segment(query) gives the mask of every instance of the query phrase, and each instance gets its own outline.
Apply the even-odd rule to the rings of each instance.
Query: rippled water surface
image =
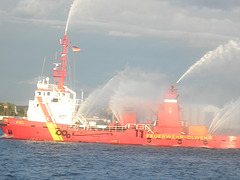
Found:
[[[197,148],[169,148],[145,146],[125,146],[104,144],[86,143],[70,143],[48,142],[24,141],[5,139],[0,138],[0,179],[90,179],[239,179],[240,175],[240,149],[229,149],[225,150]],[[0,129],[0,135],[4,134]]]

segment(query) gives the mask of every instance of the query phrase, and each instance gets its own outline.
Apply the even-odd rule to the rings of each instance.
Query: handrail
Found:
[[[79,119],[80,121],[84,126],[84,130],[85,129],[88,123],[88,122],[85,117],[81,114],[77,114],[81,117],[77,117],[78,121]]]
[[[92,127],[88,126],[88,121],[82,116],[84,115],[78,114],[82,117],[77,117],[83,125],[84,127],[84,129],[93,130],[100,130],[100,129],[104,131],[125,131],[127,129],[141,129],[146,130],[151,133],[154,134],[154,133],[150,127],[149,125],[143,124],[139,124],[129,123],[124,126],[109,126],[105,128],[101,128],[96,126],[97,127]],[[132,125],[134,126],[131,126]]]
[[[149,126],[150,125],[145,125],[146,131],[147,129],[149,133],[150,131],[153,135],[154,133]]]
[[[106,131],[124,131],[128,128],[126,128],[123,126],[119,126],[107,127],[103,128],[95,126],[84,126],[84,130],[91,130]]]
[[[154,133],[149,126],[150,125],[142,124],[137,124],[136,127],[136,129],[142,129],[147,130],[147,131],[152,133],[153,135]]]
[[[135,129],[136,125],[135,123],[128,123],[123,127],[130,129],[132,127],[134,127]]]

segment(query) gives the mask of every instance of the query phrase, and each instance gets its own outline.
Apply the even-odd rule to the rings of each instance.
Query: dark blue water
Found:
[[[69,143],[47,142],[22,141],[14,140],[7,140],[0,138],[0,179],[72,179],[161,179],[240,179],[240,149],[234,149],[222,150],[216,149],[190,148],[169,148],[142,146],[127,146],[87,143]],[[2,132],[0,129],[0,136]]]

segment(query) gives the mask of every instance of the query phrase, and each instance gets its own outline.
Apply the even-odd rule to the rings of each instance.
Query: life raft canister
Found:
[[[61,135],[62,133],[62,132],[59,128],[56,132],[57,135]]]
[[[72,136],[69,134],[67,134],[66,137],[69,138]]]
[[[68,138],[72,137],[70,136],[72,135],[68,134],[69,133],[65,130],[61,131],[59,128],[56,132],[57,135],[62,135],[67,137]]]
[[[63,130],[61,134],[64,136],[67,136],[67,131],[65,130]]]

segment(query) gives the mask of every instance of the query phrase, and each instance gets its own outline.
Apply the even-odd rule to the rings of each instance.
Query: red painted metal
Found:
[[[30,121],[22,119],[4,118],[1,125],[4,133],[9,137],[16,139],[52,140],[56,140],[53,136],[59,137],[58,141],[85,142],[94,142],[101,143],[143,145],[163,146],[184,147],[194,147],[217,148],[240,148],[240,136],[219,136],[207,134],[206,130],[203,126],[196,127],[192,127],[191,134],[186,134],[180,130],[182,130],[179,120],[178,103],[176,103],[177,94],[173,95],[166,94],[164,103],[160,107],[165,109],[160,111],[158,117],[160,118],[157,125],[152,127],[148,124],[137,124],[134,126],[128,126],[128,123],[123,126],[114,126],[114,124],[109,124],[108,128],[92,128],[94,127],[85,128],[77,126],[70,126],[62,124],[55,124],[55,129],[50,129],[47,127],[47,123],[41,122]],[[125,112],[124,122],[135,122],[135,117],[132,113],[126,114]],[[174,97],[174,101],[168,101],[169,97]],[[171,108],[172,113],[169,113],[169,108]],[[164,121],[172,122],[173,124],[169,123]],[[39,100],[40,104],[41,100]]]
[[[67,74],[66,66],[67,50],[68,46],[70,45],[70,41],[67,37],[66,32],[63,39],[60,39],[60,44],[63,48],[62,54],[61,52],[62,58],[60,59],[56,59],[62,61],[61,66],[56,66],[56,67],[53,71],[54,83],[56,82],[55,78],[59,78],[58,85],[58,89],[64,89],[64,80],[68,73]]]
[[[165,93],[165,99],[163,104],[159,106],[158,119],[157,125],[154,130],[162,133],[173,134],[179,134],[184,131],[180,124],[179,109],[177,101],[178,95],[176,89],[170,89],[166,95]]]
[[[178,95],[176,90],[173,85],[172,87],[165,96],[164,102],[159,106],[158,119],[156,125],[152,126],[151,127],[149,119],[146,124],[137,124],[137,119],[136,114],[126,112],[121,115],[122,119],[118,126],[116,126],[116,122],[110,123],[108,127],[104,128],[90,127],[81,127],[78,125],[73,126],[62,124],[57,124],[55,123],[49,108],[47,104],[42,103],[42,98],[38,96],[38,101],[42,111],[46,118],[46,122],[39,122],[22,119],[8,118],[4,118],[0,125],[7,138],[21,139],[26,140],[26,139],[59,141],[84,142],[92,142],[103,143],[145,145],[183,147],[195,147],[218,148],[240,148],[240,136],[221,136],[209,135],[204,127],[192,127],[190,134],[186,134],[186,127],[183,127],[180,123],[178,101]],[[64,78],[67,76],[66,65],[67,47],[71,44],[65,33],[64,38],[60,40],[60,44],[63,48],[61,62],[62,60],[61,66],[57,66],[53,71],[54,83],[56,78],[59,78],[58,87],[58,91],[64,91]]]
[[[128,112],[124,112],[123,114],[122,112],[121,118],[121,122],[119,122],[119,126],[124,126],[127,125],[125,124],[136,125],[136,114],[134,113]]]
[[[101,143],[122,144],[147,145],[162,146],[185,147],[194,147],[217,148],[240,148],[240,136],[214,136],[208,135],[204,136],[196,135],[170,134],[159,134],[161,133],[153,134],[148,131],[149,130],[144,129],[128,128],[130,129],[122,128],[116,129],[112,128],[98,129],[92,128],[86,129],[79,127],[73,127],[65,125],[58,124],[56,130],[60,130],[62,133],[65,131],[65,135],[61,135],[63,140],[63,141],[78,142],[94,142]],[[53,140],[53,139],[46,125],[47,123],[30,121],[22,119],[5,118],[1,125],[4,132],[7,136],[16,139],[49,140]]]

